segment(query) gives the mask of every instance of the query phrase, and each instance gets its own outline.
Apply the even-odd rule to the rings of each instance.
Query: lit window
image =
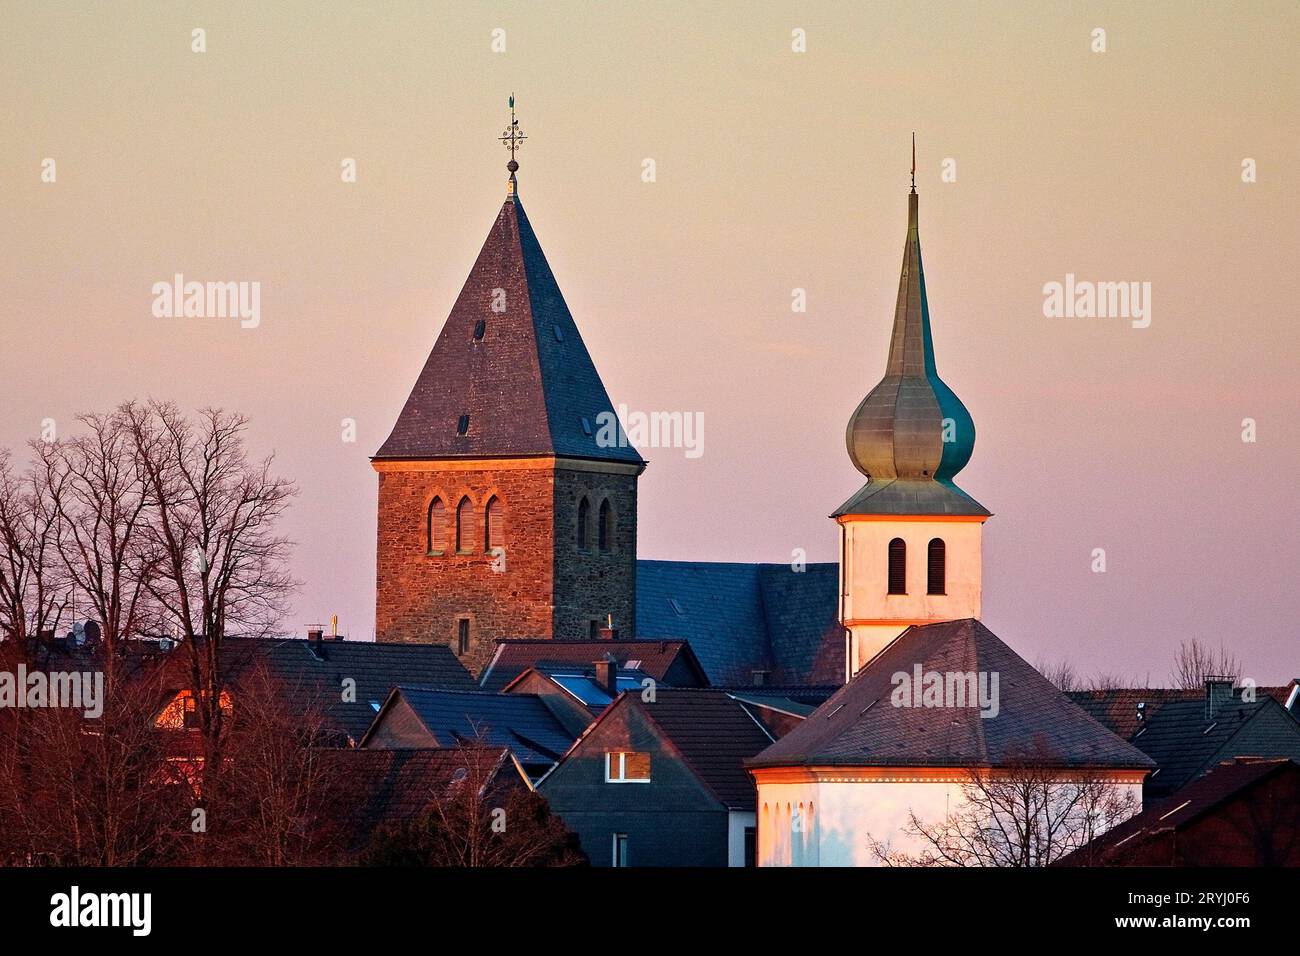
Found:
[[[606,752],[605,782],[650,782],[650,753],[618,751],[620,752]]]

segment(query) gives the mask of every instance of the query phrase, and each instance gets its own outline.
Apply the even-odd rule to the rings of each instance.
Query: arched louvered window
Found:
[[[504,548],[504,510],[499,498],[493,496],[489,501],[485,510],[485,551],[490,552],[497,548]]]
[[[474,516],[472,503],[468,497],[463,497],[458,505],[456,515],[456,550],[461,553],[468,553],[473,550],[474,536]]]
[[[946,545],[942,539],[935,538],[928,543],[928,580],[927,593],[931,595],[945,595],[946,577]]]
[[[598,534],[598,547],[600,551],[607,552],[611,550],[613,540],[614,522],[613,510],[607,498],[601,504],[599,511]]]
[[[427,549],[429,553],[440,553],[444,551],[446,540],[446,506],[440,497],[435,497],[429,507],[427,517]]]
[[[906,594],[906,544],[902,538],[894,538],[888,544],[888,593],[892,595],[899,595]]]
[[[577,527],[577,546],[584,551],[590,547],[589,531],[590,523],[590,505],[588,499],[584,496],[580,501],[578,506]]]

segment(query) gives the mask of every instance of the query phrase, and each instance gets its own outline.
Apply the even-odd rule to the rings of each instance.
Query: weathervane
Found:
[[[516,151],[521,148],[522,142],[528,138],[519,128],[518,122],[515,116],[515,100],[513,92],[509,98],[509,104],[511,111],[511,120],[509,128],[498,138],[510,151],[511,159],[507,165],[510,174],[508,195],[513,196],[517,189],[515,174],[519,166],[515,158]]]

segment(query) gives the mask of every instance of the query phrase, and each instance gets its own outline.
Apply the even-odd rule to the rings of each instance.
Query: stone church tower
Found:
[[[637,479],[646,464],[630,443],[603,448],[601,423],[613,415],[612,405],[518,197],[513,148],[507,197],[388,439],[371,460],[378,476],[376,639],[387,642],[444,642],[474,671],[490,659],[497,638],[589,639],[611,620],[621,637],[635,637]],[[504,141],[513,147],[522,136],[513,118]]]
[[[851,415],[846,435],[849,458],[869,482],[831,515],[841,527],[839,619],[848,632],[846,680],[910,625],[981,617],[981,545],[982,525],[992,514],[951,481],[970,459],[976,435],[970,413],[937,374],[919,240],[918,200],[913,179],[901,275],[885,376]]]

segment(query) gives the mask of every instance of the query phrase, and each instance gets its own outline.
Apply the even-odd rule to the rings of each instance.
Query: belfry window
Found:
[[[456,549],[458,553],[471,553],[473,549],[474,535],[474,516],[473,507],[468,497],[463,497],[458,505],[456,515]]]
[[[930,541],[928,545],[927,566],[928,570],[927,593],[931,595],[942,595],[946,593],[946,545],[942,539],[935,538]]]
[[[588,500],[585,496],[579,501],[577,520],[577,545],[580,550],[587,550],[590,546],[589,528],[590,522],[590,505]]]
[[[490,553],[497,548],[504,548],[504,517],[502,504],[498,498],[493,496],[489,501],[485,511],[485,550]]]
[[[894,538],[888,544],[888,594],[895,595],[906,594],[906,544],[902,538]]]
[[[430,554],[442,553],[445,549],[446,527],[446,506],[440,497],[435,497],[429,507],[427,517],[427,549]]]
[[[601,504],[599,511],[598,534],[598,547],[600,551],[607,552],[611,550],[613,538],[613,512],[610,503],[607,498]]]

